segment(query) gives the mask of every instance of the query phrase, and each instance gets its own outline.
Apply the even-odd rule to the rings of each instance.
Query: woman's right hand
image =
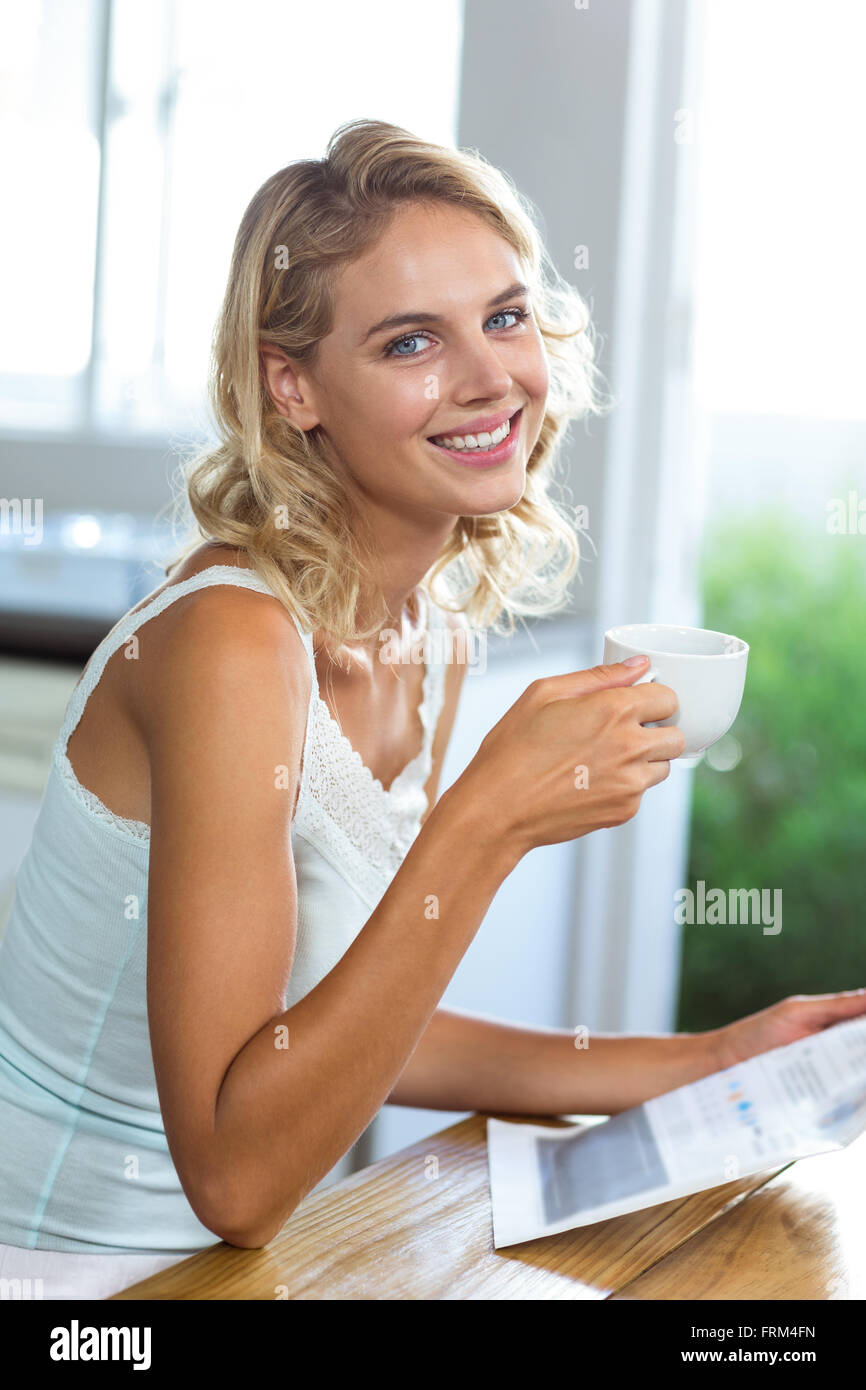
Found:
[[[571,840],[597,829],[621,825],[636,815],[644,790],[668,778],[671,759],[682,755],[686,740],[678,727],[646,728],[644,724],[669,718],[677,710],[677,698],[672,688],[654,683],[632,685],[648,670],[648,657],[637,664],[604,665],[533,681],[484,739],[459,781],[465,783],[475,807],[484,806],[520,856],[537,846]]]

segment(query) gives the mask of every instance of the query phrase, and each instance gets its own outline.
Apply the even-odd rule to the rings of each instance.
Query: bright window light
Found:
[[[332,131],[345,121],[365,117],[389,121],[442,144],[455,142],[463,0],[438,0],[434,7],[387,0],[361,6],[354,0],[330,0],[307,6],[259,0],[109,0],[110,40],[106,47],[100,0],[20,0],[0,19],[0,160],[9,213],[3,218],[0,287],[5,329],[0,356],[0,430],[28,429],[178,437],[207,430],[206,387],[210,340],[224,291],[234,236],[246,205],[265,179],[294,159],[320,156]],[[104,208],[97,237],[101,158]],[[99,115],[104,102],[106,117],[101,149]]]
[[[863,170],[863,138],[866,127],[866,84],[863,80],[863,56],[866,51],[866,5],[860,0],[727,0],[707,3],[703,93],[699,115],[698,154],[699,217],[697,262],[696,385],[699,402],[707,411],[866,419],[866,334],[866,258],[863,253],[866,224]]]

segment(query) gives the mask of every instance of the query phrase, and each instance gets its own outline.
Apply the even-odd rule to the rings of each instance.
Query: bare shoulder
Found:
[[[467,635],[471,632],[465,614],[441,609],[447,639],[443,656],[446,666],[442,703],[437,722],[431,752],[431,772],[425,789],[428,807],[420,819],[423,826],[437,799],[443,766],[456,718],[467,663],[466,659]]]
[[[445,625],[448,636],[445,658],[447,663],[443,701],[437,732],[443,756],[456,718],[457,709],[468,662],[470,629],[465,613],[443,610],[445,614]]]
[[[447,637],[445,654],[448,665],[448,674],[446,680],[446,701],[456,702],[465,676],[468,656],[471,655],[471,630],[466,613],[442,609]]]
[[[440,608],[447,626],[452,630],[468,630],[469,627],[467,615],[462,611],[455,611],[448,609]]]
[[[442,636],[434,646],[432,654],[434,660],[441,661],[446,665],[442,707],[439,719],[438,731],[441,735],[445,728],[450,732],[465,675],[469,628],[465,613],[440,608]]]
[[[176,600],[160,613],[151,633],[142,627],[140,679],[133,683],[133,712],[145,732],[185,703],[194,701],[215,709],[255,712],[264,719],[271,705],[276,716],[280,710],[305,715],[310,690],[311,674],[302,639],[290,614],[278,598],[238,584],[226,583],[195,589]],[[173,572],[170,583],[179,583],[206,568],[226,563],[212,550],[206,562]]]

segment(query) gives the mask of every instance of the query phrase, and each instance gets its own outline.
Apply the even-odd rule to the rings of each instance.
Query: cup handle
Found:
[[[633,686],[644,683],[653,683],[657,681],[659,677],[659,672],[652,665],[645,675],[632,683]],[[661,726],[657,720],[653,722],[648,722],[642,727],[651,728],[656,728]]]
[[[633,686],[644,683],[653,683],[658,680],[659,672],[651,666],[644,676],[633,682],[632,683]]]

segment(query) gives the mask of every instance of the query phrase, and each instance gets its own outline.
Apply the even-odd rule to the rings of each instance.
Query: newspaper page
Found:
[[[489,1118],[487,1128],[495,1248],[594,1223],[745,1177],[801,1157],[841,1149],[866,1129],[866,1016],[841,1023],[793,1043],[768,1051],[598,1122],[564,1128],[517,1124]]]

